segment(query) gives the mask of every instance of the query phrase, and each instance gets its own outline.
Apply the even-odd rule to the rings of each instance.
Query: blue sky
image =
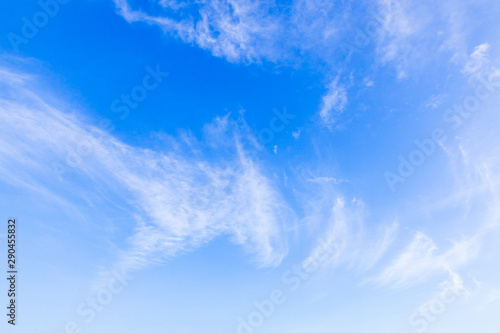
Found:
[[[19,220],[20,287],[18,328],[24,332],[294,332],[498,332],[499,286],[500,186],[499,111],[500,73],[499,25],[500,3],[489,0],[432,2],[407,0],[345,1],[297,0],[292,1],[224,0],[179,1],[106,0],[78,1],[48,0],[1,3],[0,38],[0,203],[4,218],[15,217]]]

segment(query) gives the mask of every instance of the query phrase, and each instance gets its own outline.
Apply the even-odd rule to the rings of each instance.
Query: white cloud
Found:
[[[407,77],[409,72],[418,71],[432,59],[436,59],[442,52],[450,52],[448,56],[451,61],[459,63],[464,60],[468,30],[468,2],[447,0],[439,2],[408,0],[379,0],[378,4],[379,12],[382,16],[382,21],[377,38],[377,49],[381,62],[385,64],[390,63],[396,67],[398,79]]]
[[[300,138],[302,130],[302,128],[298,128],[297,131],[293,131],[292,134],[292,135],[297,141]]]
[[[398,232],[399,226],[396,222],[391,224],[383,227],[382,232],[373,232],[374,240],[373,240],[368,237],[362,242],[366,246],[359,245],[361,251],[356,251],[359,253],[359,257],[357,260],[357,265],[361,270],[365,271],[371,269],[387,254],[388,250],[395,240]]]
[[[430,108],[435,109],[442,105],[447,96],[444,94],[436,94],[438,95],[433,95],[427,99],[424,103],[424,105],[426,108]]]
[[[439,290],[432,295],[432,296],[417,307],[416,308],[414,313],[424,313],[428,311],[428,309],[434,309],[436,303],[442,305],[443,309],[450,304],[457,301],[461,298],[465,298],[470,295],[470,291],[464,284],[462,277],[458,274],[448,269],[448,279],[440,283],[439,284]]]
[[[134,7],[126,0],[114,0],[118,12],[129,22],[144,22],[159,26],[167,33],[177,37],[188,43],[192,43],[203,49],[209,50],[215,56],[223,57],[232,62],[244,62],[249,63],[265,61],[294,64],[300,59],[294,55],[299,51],[303,57],[307,53],[324,60],[334,56],[338,43],[338,31],[346,18],[341,14],[348,9],[334,2],[321,0],[314,1],[304,0],[295,1],[290,5],[277,4],[273,1],[251,0],[207,0],[183,2],[159,0],[151,2],[155,10],[153,15]]]
[[[336,78],[329,84],[328,88],[328,92],[323,96],[321,106],[319,114],[322,120],[325,124],[330,125],[335,124],[337,121],[339,116],[343,113],[346,106],[348,102],[346,89],[338,83],[339,79],[340,78]]]
[[[473,52],[471,53],[467,62],[464,67],[463,72],[467,75],[476,77],[484,74],[490,71],[490,59],[489,55],[490,45],[489,43],[484,43],[475,47]]]
[[[283,32],[283,25],[279,16],[272,14],[270,3],[261,1],[249,0],[238,1],[228,0],[216,0],[210,1],[188,2],[182,5],[173,1],[160,1],[156,4],[164,15],[158,16],[148,14],[140,10],[134,10],[126,0],[115,0],[116,6],[122,16],[129,22],[137,22],[141,21],[151,24],[159,25],[165,32],[180,38],[188,43],[194,43],[200,47],[209,50],[216,56],[224,57],[230,61],[258,62],[264,59],[274,61],[281,55],[277,52],[279,39]],[[179,17],[186,17],[187,12],[182,15],[178,15],[183,11],[187,11],[195,9],[200,17],[196,20]]]
[[[446,271],[457,269],[466,263],[477,255],[479,245],[476,236],[470,239],[466,239],[455,243],[447,250],[439,253],[439,249],[435,244],[433,240],[421,232],[417,232],[413,240],[405,250],[395,258],[389,266],[384,269],[374,282],[381,285],[390,285],[395,288],[408,287],[422,282],[432,276],[440,274]]]
[[[159,260],[199,246],[220,234],[226,234],[253,256],[259,266],[277,266],[287,253],[286,224],[294,220],[293,214],[255,157],[250,155],[247,148],[256,143],[247,128],[225,118],[215,119],[213,125],[206,128],[206,142],[224,142],[212,150],[221,155],[217,162],[210,161],[199,151],[210,151],[209,145],[193,140],[188,142],[175,138],[164,152],[138,148],[126,144],[79,116],[67,113],[63,104],[52,104],[46,92],[39,94],[32,83],[35,79],[3,67],[0,85],[5,88],[0,96],[0,180],[30,192],[37,192],[46,197],[50,195],[65,202],[74,200],[83,192],[97,193],[96,197],[117,205],[125,203],[125,208],[137,222],[135,233],[131,235],[129,249],[124,249],[117,265],[122,269],[131,270],[144,266],[151,260]],[[67,168],[63,183],[58,180],[58,168]],[[51,167],[52,161],[58,163],[56,170]]]
[[[347,199],[336,190],[337,185],[343,182],[329,177],[311,177],[308,182],[312,184],[299,200],[305,205],[301,208],[305,211],[305,216],[301,222],[315,238],[311,251],[303,264],[312,258],[322,258],[321,268],[336,267],[344,265],[355,273],[365,272],[375,267],[385,255],[395,239],[399,228],[397,223],[369,225],[366,220],[369,213],[363,201],[357,198]],[[324,258],[325,248],[329,254],[328,258]]]

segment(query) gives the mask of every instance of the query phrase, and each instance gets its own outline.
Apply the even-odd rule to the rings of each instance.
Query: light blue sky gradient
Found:
[[[18,328],[6,327],[6,331],[55,333],[68,332],[240,332],[381,332],[498,333],[500,302],[499,238],[500,234],[500,47],[499,2],[491,0],[445,0],[440,2],[405,0],[350,1],[164,0],[23,1],[0,4],[0,203],[3,219],[17,217],[20,224],[20,283]]]

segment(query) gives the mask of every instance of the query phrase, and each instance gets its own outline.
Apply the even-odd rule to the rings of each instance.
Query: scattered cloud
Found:
[[[467,239],[454,243],[448,250],[440,252],[433,240],[422,232],[417,232],[413,240],[407,248],[393,260],[391,264],[386,268],[382,272],[373,282],[382,285],[390,285],[396,288],[402,288],[411,286],[422,282],[426,280],[430,277],[451,270],[459,268],[477,255],[479,244],[477,238]]]
[[[483,43],[483,44],[476,46],[473,51],[470,55],[468,60],[463,69],[463,73],[469,76],[476,77],[480,76],[490,71],[490,59],[489,55],[490,45],[489,43]]]
[[[426,108],[430,108],[435,109],[442,105],[447,96],[444,94],[436,94],[438,95],[433,95],[427,99],[424,103],[424,105]]]
[[[306,194],[302,195],[301,200],[304,204],[305,217],[303,218],[302,225],[310,226],[310,231],[317,237],[306,261],[310,258],[317,258],[328,249],[330,257],[322,262],[322,268],[335,267],[342,265],[346,268],[358,273],[367,271],[375,267],[386,254],[388,250],[395,240],[399,227],[397,222],[391,224],[379,223],[371,225],[366,221],[369,213],[363,201],[357,198],[353,198],[349,200],[335,190],[337,184],[342,182],[338,180],[326,177],[314,177],[309,180],[313,185]],[[310,198],[311,193],[316,195]]]
[[[348,102],[346,89],[341,85],[339,83],[339,79],[338,77],[331,82],[328,87],[328,92],[323,96],[320,110],[319,114],[324,124],[331,125],[335,124],[337,121],[339,116],[343,113],[346,106]]]
[[[296,49],[303,49],[314,48],[318,41],[328,39],[334,32],[335,22],[328,20],[326,9],[334,6],[328,2],[319,2],[314,4],[303,1],[294,2],[291,11],[288,5],[277,5],[272,1],[246,0],[241,1],[227,0],[207,0],[181,3],[174,1],[156,1],[152,4],[157,9],[154,14],[150,14],[138,8],[133,9],[131,3],[126,0],[115,0],[115,4],[119,13],[129,22],[144,22],[160,26],[167,33],[175,36],[186,42],[195,44],[201,48],[208,50],[215,56],[223,57],[232,62],[244,62],[248,63],[266,61],[274,62],[287,60]],[[286,16],[285,12],[295,13],[291,18]],[[316,37],[319,29],[321,36]]]
[[[382,23],[377,36],[377,50],[381,63],[386,64],[390,63],[395,66],[398,78],[402,79],[408,76],[409,70],[413,73],[427,64],[430,58],[428,53],[434,53],[434,59],[439,55],[435,53],[449,52],[446,56],[453,62],[459,63],[463,61],[467,44],[467,38],[468,30],[466,25],[468,9],[468,3],[464,1],[454,1],[448,0],[437,3],[426,1],[404,0],[379,0],[377,9],[382,17]]]
[[[302,130],[302,128],[298,128],[297,131],[293,131],[292,134],[292,135],[296,140],[300,139],[301,134]]]
[[[298,0],[287,4],[274,1],[258,0],[207,0],[180,2],[173,0],[168,1],[156,0],[142,6],[140,1],[114,0],[117,11],[128,23],[142,22],[160,27],[167,34],[199,47],[210,52],[215,56],[224,58],[230,62],[253,63],[269,62],[281,65],[299,66],[306,59],[330,66],[338,60],[341,42],[348,32],[346,23],[351,21],[351,6],[337,2],[322,0]]]

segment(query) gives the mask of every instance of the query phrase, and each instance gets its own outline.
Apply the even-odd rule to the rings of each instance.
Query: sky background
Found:
[[[500,115],[500,2],[490,0],[398,1],[388,0],[366,1],[149,0],[22,1],[0,3],[0,209],[4,220],[15,216],[19,222],[19,269],[18,328],[1,321],[6,331],[53,333],[70,332],[239,332],[381,332],[498,333],[500,302]],[[311,260],[317,264],[306,274],[303,270]],[[281,294],[279,305],[273,299],[273,290]],[[5,230],[0,235],[0,243],[6,244]]]

